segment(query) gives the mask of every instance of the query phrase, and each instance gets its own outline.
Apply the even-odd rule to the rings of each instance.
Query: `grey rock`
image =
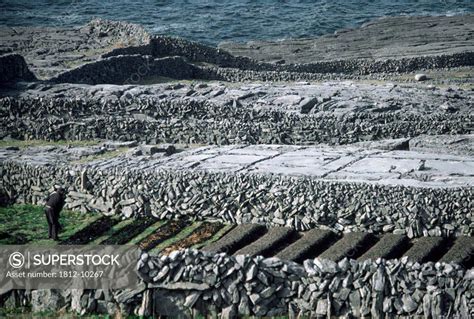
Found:
[[[415,302],[411,296],[407,294],[403,294],[402,299],[403,306],[403,310],[408,313],[412,313],[414,311],[418,308],[418,304]]]
[[[424,81],[428,79],[426,74],[416,74],[415,76],[415,80],[418,81]]]

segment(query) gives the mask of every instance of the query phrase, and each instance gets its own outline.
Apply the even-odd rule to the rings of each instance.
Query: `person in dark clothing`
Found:
[[[46,201],[45,212],[48,224],[48,233],[49,237],[56,241],[58,240],[58,234],[61,229],[61,225],[59,223],[59,215],[65,203],[66,193],[65,189],[59,187],[57,190],[49,195]]]

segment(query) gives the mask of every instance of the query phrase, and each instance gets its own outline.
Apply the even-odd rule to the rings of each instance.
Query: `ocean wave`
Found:
[[[244,42],[251,40],[279,40],[291,38],[302,38],[315,37],[342,29],[355,27],[378,17],[399,15],[448,16],[459,15],[474,12],[474,5],[471,0],[445,1],[420,0],[416,2],[405,0],[396,1],[380,0],[376,1],[370,0],[303,0],[287,1],[265,0],[260,1],[240,0],[223,0],[219,2],[192,0],[185,1],[127,0],[110,1],[74,0],[44,3],[34,0],[3,0],[0,4],[1,11],[0,24],[11,26],[29,25],[68,26],[85,24],[93,18],[98,17],[114,20],[123,20],[144,25],[152,33],[172,35],[210,44],[217,44],[223,41]]]

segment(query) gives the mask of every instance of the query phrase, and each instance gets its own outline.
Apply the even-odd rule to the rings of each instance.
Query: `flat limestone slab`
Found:
[[[344,182],[348,181],[389,185],[402,185],[414,187],[429,187],[442,188],[474,186],[474,160],[472,156],[451,155],[439,153],[429,153],[414,151],[395,151],[374,148],[366,149],[363,145],[333,146],[322,145],[318,146],[254,145],[233,145],[224,147],[212,146],[189,148],[168,157],[162,154],[146,155],[134,155],[134,147],[126,152],[110,155],[100,146],[88,147],[31,147],[19,150],[0,148],[0,162],[9,161],[19,161],[37,165],[66,165],[79,170],[89,167],[98,168],[102,170],[118,168],[118,169],[146,171],[164,170],[177,171],[202,171],[214,173],[220,172],[238,174],[278,175],[293,177],[306,177],[318,180]],[[90,160],[80,160],[85,157]]]
[[[412,57],[458,53],[474,50],[473,34],[474,28],[474,14],[446,17],[416,17],[410,16],[388,17],[375,20],[354,29],[346,29],[314,39],[292,39],[275,42],[253,41],[245,44],[229,43],[221,43],[219,47],[226,50],[235,55],[247,56],[257,60],[266,61],[272,61],[284,59],[286,63],[311,63],[322,61],[353,59],[398,59],[406,57]]]

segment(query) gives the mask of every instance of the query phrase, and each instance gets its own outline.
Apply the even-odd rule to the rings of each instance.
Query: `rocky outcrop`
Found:
[[[33,81],[37,79],[29,69],[24,59],[21,55],[15,54],[9,54],[0,56],[0,84],[11,83],[18,81]]]
[[[98,60],[102,54],[117,48],[142,45],[149,42],[150,36],[141,26],[121,21],[112,21],[100,19],[96,19],[83,26],[75,27],[14,27],[0,26],[0,53],[11,53],[23,55],[33,73],[40,79],[48,79],[78,66]]]
[[[338,30],[333,34],[328,34],[317,38],[295,39],[288,39],[273,42],[267,41],[253,41],[244,44],[238,43],[221,43],[218,47],[234,55],[248,57],[260,61],[278,61],[290,64],[308,64],[316,61],[325,62],[341,60],[370,60],[374,61],[395,60],[406,58],[452,55],[474,51],[472,31],[474,31],[473,13],[464,15],[444,16],[399,16],[385,17],[373,20],[353,29]],[[412,65],[405,68],[415,67]]]

